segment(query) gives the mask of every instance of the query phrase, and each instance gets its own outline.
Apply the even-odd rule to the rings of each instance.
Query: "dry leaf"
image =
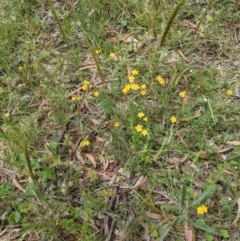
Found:
[[[177,136],[179,141],[187,148],[188,148],[188,146],[184,140],[184,137],[180,135]]]
[[[235,219],[232,224],[233,225],[237,224],[238,220],[239,222],[240,216],[240,196],[237,201],[238,208],[237,215]]]
[[[236,146],[240,145],[240,141],[229,141],[227,142],[226,143],[226,144],[234,146]]]
[[[186,106],[188,102],[189,98],[189,96],[187,95],[183,98],[182,103],[182,107]]]
[[[228,147],[221,149],[219,146],[217,149],[218,153],[224,153],[229,151],[233,149],[235,147],[231,146],[229,147]]]
[[[100,161],[101,164],[102,162],[103,166],[103,171],[104,171],[108,168],[109,164],[109,161],[102,156],[103,155],[98,155],[98,157]]]
[[[26,190],[23,188],[21,186],[16,179],[17,178],[13,178],[12,181],[13,184],[16,188],[25,193]]]
[[[152,219],[156,220],[160,220],[161,219],[161,215],[160,215],[156,213],[145,212],[146,216]]]
[[[91,154],[87,153],[85,153],[84,155],[84,159],[85,163],[87,158],[92,164],[95,169],[97,166],[95,159]]]
[[[195,234],[194,229],[186,225],[185,228],[186,241],[195,241]]]
[[[135,190],[143,186],[147,179],[147,176],[144,176],[142,175],[135,184],[136,185],[130,186],[120,186],[120,188],[127,189],[131,189]]]
[[[201,107],[200,106],[199,110],[196,111],[195,115],[191,116],[187,118],[184,118],[183,121],[191,121],[189,120],[195,119],[201,116],[204,111],[205,110]]]

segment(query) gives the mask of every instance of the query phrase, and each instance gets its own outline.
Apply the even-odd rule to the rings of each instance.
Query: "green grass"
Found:
[[[14,228],[18,235],[17,240],[186,240],[228,240],[239,241],[239,169],[240,146],[239,89],[239,3],[232,1],[190,1],[154,0],[148,2],[139,0],[89,1],[20,1],[13,0],[0,2],[0,42],[0,126],[0,231],[0,240],[10,240]],[[138,70],[133,83],[129,83],[128,77],[133,69]],[[208,208],[208,213],[198,214],[201,204]]]

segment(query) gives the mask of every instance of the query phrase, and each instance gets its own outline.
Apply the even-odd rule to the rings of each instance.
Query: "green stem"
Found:
[[[25,143],[24,149],[24,153],[28,169],[29,173],[30,176],[34,184],[35,188],[36,188],[35,193],[38,199],[47,203],[48,203],[46,196],[42,193],[40,189],[37,181],[34,175],[31,163],[31,161],[28,150],[27,144]]]
[[[161,39],[161,45],[162,47],[165,43],[165,42],[167,35],[168,34],[172,24],[174,20],[175,19],[178,12],[182,5],[183,6],[185,2],[185,0],[180,0],[176,7],[172,13],[171,17],[170,18],[164,31],[163,35]]]
[[[48,0],[48,4],[50,5],[52,14],[53,14],[54,18],[56,21],[59,27],[59,28],[64,40],[70,50],[70,46],[69,41],[64,31],[61,23],[53,6],[53,4],[52,0]]]
[[[93,47],[92,46],[92,45],[89,40],[84,30],[82,32],[84,39],[85,42],[90,52],[90,53],[92,56],[96,66],[98,74],[103,84],[104,82],[105,84],[105,79],[102,71],[97,58],[97,54],[95,52]]]

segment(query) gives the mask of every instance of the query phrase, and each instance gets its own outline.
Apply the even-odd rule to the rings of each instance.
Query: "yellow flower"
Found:
[[[148,135],[148,131],[144,129],[145,130],[142,130],[141,134],[144,136]]]
[[[19,66],[18,69],[19,71],[23,71],[24,67],[23,66]]]
[[[84,80],[83,83],[85,85],[89,85],[90,82],[88,80]]]
[[[204,205],[202,205],[198,207],[197,210],[197,214],[202,215],[208,212],[208,208]]]
[[[80,147],[86,147],[90,145],[90,141],[88,140],[84,140],[80,143]]]
[[[142,132],[143,131],[142,126],[142,125],[137,124],[139,125],[135,126],[135,130],[138,132]]]
[[[179,94],[180,97],[183,98],[186,96],[186,91],[181,91]]]
[[[116,54],[112,52],[109,54],[109,56],[112,60],[113,59],[116,57]]]
[[[232,96],[233,95],[233,91],[230,89],[229,88],[226,92],[226,93],[228,96]]]
[[[18,69],[20,72],[24,70],[25,68],[26,70],[27,65],[25,64],[20,66],[19,65]]]
[[[147,88],[146,84],[143,84],[139,87],[143,90],[145,90]]]
[[[84,90],[84,91],[88,89],[90,82],[87,80],[85,80],[83,81],[82,90]]]
[[[137,116],[140,118],[144,117],[146,115],[142,112],[139,112]]]
[[[83,85],[82,87],[82,91],[83,89],[84,91],[88,89],[88,85]]]
[[[139,71],[135,69],[134,68],[131,72],[131,75],[135,76],[139,74]]]
[[[140,86],[137,84],[133,83],[132,85],[131,83],[131,88],[132,90],[136,90],[140,89]]]
[[[174,116],[173,115],[170,119],[171,123],[176,123],[177,122],[177,118]]]
[[[123,93],[126,94],[127,94],[127,91],[128,93],[131,88],[131,85],[130,84],[126,84],[122,90]]]
[[[97,49],[96,51],[95,49],[95,52],[98,56],[101,52],[101,50]]]
[[[131,74],[128,78],[129,82],[132,83],[134,82],[135,77],[132,75]]]
[[[114,127],[116,128],[120,127],[120,122],[116,121],[114,123]]]
[[[164,85],[166,81],[162,78],[164,77],[161,77],[159,74],[156,78],[156,79],[159,83],[160,85]]]
[[[80,101],[81,100],[81,96],[72,96],[71,99],[73,101]]]
[[[95,96],[93,97],[97,97],[101,94],[97,91],[95,91],[93,95]]]
[[[148,117],[144,117],[143,119],[146,123],[148,121]]]
[[[140,93],[140,95],[144,96],[145,94],[146,96],[146,90],[142,90]]]

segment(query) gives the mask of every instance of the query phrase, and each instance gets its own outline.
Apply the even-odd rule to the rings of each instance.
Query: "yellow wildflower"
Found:
[[[95,96],[93,97],[97,97],[101,94],[97,91],[95,91],[93,95]]]
[[[139,125],[135,126],[135,130],[138,132],[142,132],[143,130],[142,125],[137,124]]]
[[[27,67],[26,63],[18,67],[18,69],[20,72],[27,68]]]
[[[161,77],[159,74],[156,78],[156,79],[159,83],[160,85],[164,85],[166,81],[162,78],[164,77]]]
[[[233,95],[233,91],[230,89],[229,88],[226,92],[226,93],[228,96],[232,96]]]
[[[114,123],[114,127],[116,128],[120,127],[120,122],[116,121]]]
[[[144,117],[146,115],[142,112],[139,112],[137,116],[140,118]]]
[[[95,49],[95,52],[98,56],[101,52],[101,50],[97,49],[96,51]]]
[[[88,80],[84,80],[83,83],[85,85],[89,85],[90,82]]]
[[[208,212],[208,208],[204,205],[202,205],[198,207],[197,210],[197,214],[202,215]]]
[[[186,91],[181,91],[179,94],[180,97],[183,98],[186,96]]]
[[[177,122],[177,118],[174,116],[173,115],[170,119],[171,123],[176,123]]]
[[[148,135],[148,131],[145,129],[141,131],[141,134],[144,136]]]
[[[71,99],[73,101],[80,101],[81,100],[81,96],[72,96]]]
[[[19,71],[23,71],[24,67],[23,66],[19,66],[18,69]]]
[[[140,95],[144,96],[145,94],[146,96],[146,90],[142,90],[140,93]]]
[[[131,89],[131,85],[130,84],[126,84],[122,90],[123,93],[126,94],[127,94],[127,92]]]
[[[85,80],[83,81],[82,90],[84,90],[84,91],[88,89],[90,82],[87,80]]]
[[[144,117],[143,119],[146,123],[148,121],[148,117]]]
[[[128,77],[129,83],[133,83],[135,78],[133,75],[131,75]]]
[[[139,74],[139,71],[137,69],[134,69],[131,71],[131,75],[135,76]]]
[[[84,140],[80,143],[80,147],[86,147],[90,145],[90,141],[88,140]]]
[[[133,83],[132,85],[131,83],[131,88],[132,90],[136,90],[140,89],[140,86],[137,84]]]
[[[146,84],[143,84],[139,87],[143,90],[145,90],[147,88]]]
[[[109,54],[109,56],[112,60],[113,59],[116,57],[116,54],[112,52]]]
[[[83,85],[82,87],[82,91],[83,89],[84,91],[88,89],[88,85]]]

